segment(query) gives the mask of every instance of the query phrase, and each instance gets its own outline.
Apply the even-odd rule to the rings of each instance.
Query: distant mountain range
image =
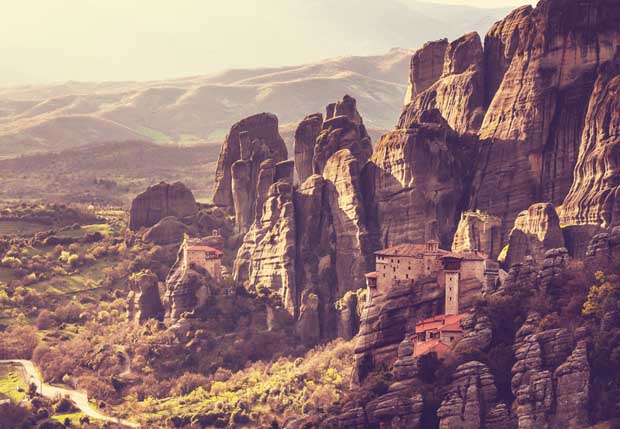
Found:
[[[0,157],[62,150],[105,141],[146,140],[161,144],[190,145],[220,142],[234,122],[254,113],[268,111],[279,115],[283,136],[289,140],[297,123],[307,114],[323,110],[325,105],[347,93],[357,98],[359,108],[371,133],[376,136],[396,123],[405,92],[412,49],[393,49],[383,55],[360,57],[341,57],[299,66],[231,70],[214,75],[146,82],[69,82],[57,84],[0,88]],[[473,28],[483,32],[495,21],[505,15],[506,9],[480,9],[469,7],[439,5],[406,0],[394,0],[355,7],[353,0],[326,3],[322,1],[301,3],[305,16],[316,17],[317,42],[336,43],[346,47],[359,43],[366,50],[398,45],[416,47],[426,40],[445,36],[453,38]]]

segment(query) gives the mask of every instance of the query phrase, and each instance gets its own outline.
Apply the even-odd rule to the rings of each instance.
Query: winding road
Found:
[[[25,371],[28,379],[28,383],[35,383],[37,387],[37,392],[43,396],[49,398],[54,398],[58,396],[67,396],[74,402],[76,406],[82,413],[91,418],[119,424],[133,428],[140,428],[139,424],[130,421],[104,415],[97,410],[90,404],[86,393],[75,390],[54,386],[44,383],[41,378],[32,361],[26,360],[0,360],[0,365],[6,364],[13,365],[21,365]]]

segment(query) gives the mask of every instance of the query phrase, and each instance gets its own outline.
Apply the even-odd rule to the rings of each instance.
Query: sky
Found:
[[[418,24],[424,35],[423,23],[415,24],[415,12],[403,10],[403,4],[415,0],[264,0],[1,0],[3,4],[0,31],[0,84],[56,82],[70,80],[150,80],[211,73],[231,68],[250,68],[296,64],[342,55],[365,55],[382,53],[393,47],[416,48],[419,41],[410,34]],[[438,3],[483,7],[516,6],[529,0],[434,0]]]

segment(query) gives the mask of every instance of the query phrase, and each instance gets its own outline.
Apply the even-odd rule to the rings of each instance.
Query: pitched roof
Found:
[[[365,274],[365,277],[371,279],[376,279],[378,276],[377,272],[375,271],[373,272],[372,272]]]
[[[433,339],[420,343],[414,343],[414,356],[420,356],[428,353],[435,352],[440,357],[445,355],[450,349],[450,347],[438,339]]]
[[[224,254],[221,250],[208,246],[204,245],[192,244],[191,243],[187,245],[189,251],[190,250],[201,251],[209,253],[214,253],[219,256],[223,255]]]
[[[374,253],[375,255],[382,256],[404,256],[413,257],[426,254],[445,255],[452,253],[443,249],[439,249],[436,251],[427,251],[427,244],[435,244],[428,242],[430,243],[418,244],[402,244],[385,249],[380,250]]]
[[[415,332],[418,333],[425,332],[433,330],[459,332],[463,330],[460,324],[462,320],[470,315],[470,313],[460,313],[462,314],[450,315],[442,315],[436,316],[419,321],[416,323]]]

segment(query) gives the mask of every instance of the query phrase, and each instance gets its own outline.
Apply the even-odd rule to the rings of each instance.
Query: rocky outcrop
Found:
[[[327,106],[326,118],[316,142],[314,149],[313,166],[313,173],[322,174],[326,164],[333,154],[341,150],[348,149],[359,162],[361,168],[372,154],[372,147],[371,140],[367,132],[356,106],[356,100],[346,94],[342,100]]]
[[[136,231],[143,227],[151,227],[166,217],[172,216],[179,219],[196,214],[198,210],[198,206],[191,191],[185,185],[180,182],[176,182],[172,184],[162,182],[156,185],[151,186],[144,192],[138,195],[133,201],[131,206],[130,215],[129,226],[131,230]]]
[[[463,328],[464,334],[454,347],[455,354],[460,355],[458,354],[464,355],[470,353],[481,352],[485,352],[491,344],[493,333],[493,327],[491,321],[487,316],[475,314],[473,314],[461,321],[461,325]]]
[[[276,116],[268,113],[261,113],[247,118],[233,125],[222,147],[218,162],[215,179],[213,201],[217,206],[234,208],[236,219],[236,227],[238,232],[245,233],[249,227],[254,221],[256,213],[261,211],[261,207],[256,207],[257,197],[260,193],[258,186],[260,186],[261,173],[265,174],[263,162],[270,159],[274,163],[287,160],[288,155],[286,146],[278,131],[278,120]],[[269,181],[269,185],[274,182],[273,178]]]
[[[510,234],[508,241],[507,251],[503,262],[506,267],[509,267],[516,263],[522,263],[528,256],[532,258],[535,264],[539,265],[543,262],[546,252],[551,249],[561,248],[565,247],[564,237],[560,224],[559,218],[553,205],[548,203],[540,203],[530,206],[527,210],[520,213]]]
[[[329,205],[335,238],[334,242],[335,272],[337,280],[336,295],[341,298],[347,291],[356,290],[365,286],[365,276],[372,261],[372,251],[366,226],[366,218],[361,191],[360,176],[360,161],[350,150],[346,149],[337,152],[329,159],[325,166],[324,172],[326,200]]]
[[[452,251],[457,253],[464,252],[483,252],[492,259],[497,259],[502,249],[501,226],[501,219],[495,216],[491,216],[485,213],[478,211],[467,211],[462,213],[452,244]]]
[[[576,332],[577,346],[573,349],[573,339],[567,329],[553,329],[545,331],[540,330],[540,316],[532,313],[517,333],[515,353],[516,361],[512,369],[512,390],[516,398],[515,410],[518,420],[518,429],[531,429],[564,428],[575,429],[583,427],[587,423],[588,407],[589,364],[587,359],[586,344],[583,340],[584,332],[580,329]]]
[[[620,32],[615,24],[620,16],[620,11],[612,1],[590,0],[582,2],[570,2],[562,0],[546,0],[539,3],[536,9],[524,8],[517,10],[492,29],[487,39],[489,52],[486,64],[498,64],[489,74],[491,78],[489,93],[494,93],[480,131],[480,138],[485,140],[471,206],[504,218],[504,235],[519,213],[536,201],[549,201],[557,205],[561,204],[573,181],[573,174],[586,115],[585,99],[589,99],[592,92],[596,68],[613,57],[620,38]],[[501,82],[496,92],[493,87],[502,75]]]
[[[295,167],[299,183],[303,183],[313,172],[313,166],[314,150],[317,138],[321,132],[323,121],[323,117],[319,112],[306,117],[299,125],[295,133],[295,143],[294,147],[295,163]]]
[[[414,124],[409,128],[393,131],[383,136],[363,173],[367,215],[369,219],[369,228],[378,247],[383,248],[407,242],[421,243],[433,239],[439,239],[444,246],[450,246],[460,211],[460,202],[466,187],[467,172],[459,155],[462,149],[457,136],[438,115],[426,115],[423,119],[427,121],[437,121]]]
[[[166,280],[166,290],[163,302],[165,310],[165,321],[168,326],[181,319],[186,314],[192,313],[197,309],[203,306],[214,292],[213,287],[215,283],[207,271],[187,267],[183,262],[183,253],[181,249],[178,254],[177,259]]]
[[[145,231],[144,235],[144,239],[152,242],[158,245],[168,245],[181,243],[183,241],[185,234],[188,234],[190,230],[188,226],[174,217],[166,217],[150,228]]]
[[[408,90],[405,99],[405,106],[412,102],[423,92],[436,83],[443,74],[445,55],[449,44],[447,39],[443,39],[436,41],[428,42],[420,49],[415,52],[411,60]]]
[[[130,293],[127,300],[129,304],[129,319],[138,324],[142,324],[150,319],[154,319],[162,321],[164,316],[164,308],[161,302],[158,277],[150,271],[145,271],[133,274],[130,278],[129,283]]]
[[[598,267],[609,267],[615,262],[620,261],[620,227],[615,227],[608,232],[595,235],[589,243],[586,255],[586,259],[589,264],[595,263]]]
[[[361,310],[365,302],[359,302],[359,297],[357,293],[348,292],[336,303],[337,317],[337,333],[338,337],[347,340],[353,339],[359,330]]]
[[[486,365],[476,361],[471,361],[457,367],[453,375],[453,380],[449,387],[449,390],[437,413],[440,420],[439,429],[465,429],[489,427],[510,427],[510,419],[508,409],[505,404],[497,404],[497,391],[492,373]]]
[[[556,400],[555,427],[572,429],[586,427],[589,423],[588,413],[589,407],[590,368],[588,360],[587,344],[585,340],[581,340],[567,360],[555,370],[554,375],[556,382]]]
[[[428,44],[415,54],[412,60],[410,79],[410,100],[399,121],[398,128],[407,129],[412,124],[420,121],[421,115],[430,110],[437,109],[455,131],[461,134],[476,133],[481,125],[484,114],[485,85],[484,80],[484,58],[481,40],[477,33],[470,33],[450,43],[444,40]],[[443,50],[443,58],[440,63],[440,57]]]
[[[620,47],[616,60],[601,67],[589,105],[575,173],[574,182],[563,204],[562,223],[576,225],[597,225],[603,228],[620,223],[620,165],[618,140],[620,135]]]
[[[321,337],[321,329],[319,315],[319,297],[313,293],[304,293],[302,297],[298,320],[295,327],[296,331],[302,342],[307,347],[315,346],[319,341]]]
[[[277,293],[281,296],[285,308],[293,315],[295,308],[295,223],[292,185],[285,181],[278,181],[270,186],[263,207],[261,217],[254,222],[246,235],[236,257],[233,269],[233,277],[237,282],[255,290],[265,288]]]

